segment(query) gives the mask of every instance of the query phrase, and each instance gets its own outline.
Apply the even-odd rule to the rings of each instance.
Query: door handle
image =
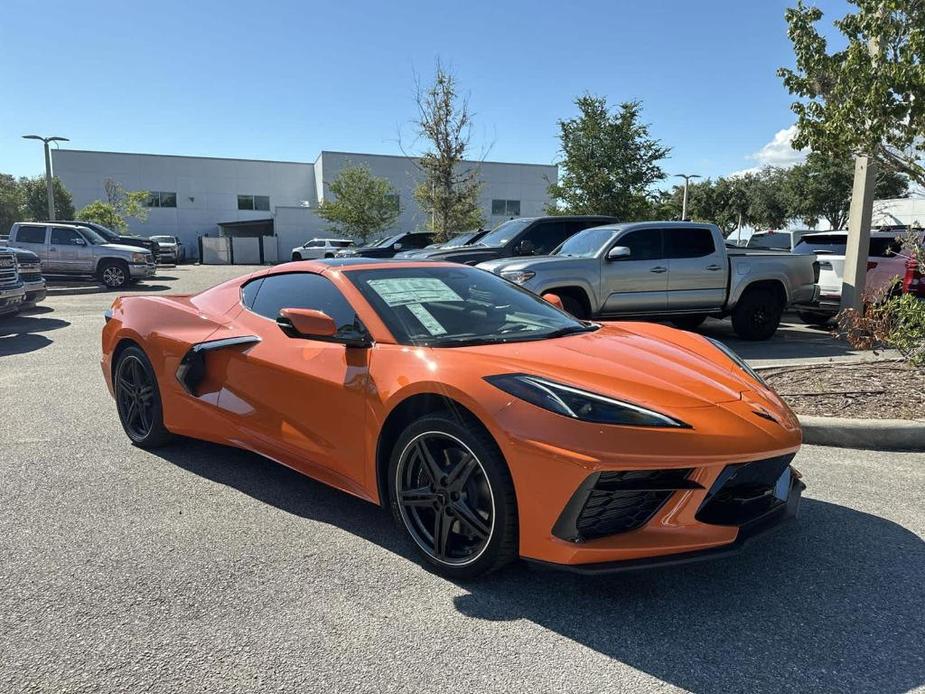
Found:
[[[714,264],[706,267],[705,269],[709,271],[718,271],[722,269],[723,268],[719,265]]]
[[[667,272],[667,268],[662,266],[657,266],[650,269],[650,272],[655,273],[662,273]]]

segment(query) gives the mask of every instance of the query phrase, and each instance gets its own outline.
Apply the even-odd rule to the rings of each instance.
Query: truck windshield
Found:
[[[582,231],[563,242],[551,255],[588,258],[597,254],[614,236],[615,230],[608,228],[590,228]]]
[[[504,222],[480,239],[475,245],[494,247],[501,247],[505,245],[530,224],[532,220],[526,219],[516,219]]]

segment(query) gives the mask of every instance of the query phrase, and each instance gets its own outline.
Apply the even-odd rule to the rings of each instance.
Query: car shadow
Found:
[[[799,520],[760,540],[735,557],[699,564],[643,572],[590,577],[534,568],[522,562],[477,581],[460,584],[466,593],[453,599],[456,610],[474,619],[497,621],[525,619],[676,686],[696,692],[801,691],[905,692],[925,684],[923,591],[921,580],[925,573],[925,544],[918,536],[892,521],[831,503],[805,498]],[[333,525],[415,562],[416,554],[382,509],[321,484],[255,454],[185,438],[155,454],[185,470],[230,487],[291,514]]]
[[[70,325],[69,321],[26,314],[22,314],[11,317],[0,319],[0,356],[7,356],[32,352],[52,344],[53,340],[40,333],[56,330]]]
[[[131,293],[158,292],[172,289],[169,286],[161,284],[152,284],[138,283],[136,284],[132,284],[116,289],[109,290],[112,293],[116,293],[120,294]],[[167,279],[165,278],[156,278],[159,279]]]

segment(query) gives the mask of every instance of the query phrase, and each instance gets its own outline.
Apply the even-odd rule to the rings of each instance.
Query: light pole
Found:
[[[48,221],[55,221],[55,212],[54,197],[49,146],[49,142],[68,141],[68,138],[56,136],[48,137],[44,137],[36,135],[24,135],[23,138],[28,139],[39,140],[43,142],[44,146],[46,186],[48,210]]]
[[[702,176],[693,174],[678,174],[674,176],[684,178],[684,183],[682,205],[682,212],[681,221],[687,221],[688,190],[688,187],[690,179],[699,178]]]

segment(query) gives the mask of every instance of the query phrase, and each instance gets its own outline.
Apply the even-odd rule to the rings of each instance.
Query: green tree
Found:
[[[832,229],[844,229],[847,224],[853,186],[854,166],[849,156],[832,157],[818,152],[811,152],[803,164],[796,165],[787,171],[785,191],[790,209],[790,217],[799,219],[808,226],[814,227],[820,219],[825,219]],[[908,179],[895,171],[881,171],[876,180],[875,196],[880,199],[906,196],[908,189]]]
[[[23,202],[22,221],[45,221],[48,217],[48,210],[46,181],[44,176],[19,178],[19,183]],[[71,195],[57,177],[53,177],[52,181],[55,210],[55,218],[60,219],[71,219],[74,215],[74,208]]]
[[[688,214],[692,220],[716,224],[726,236],[739,227],[749,223],[749,189],[754,185],[754,177],[751,173],[742,176],[712,179],[690,183],[688,194]],[[682,207],[683,186],[676,186],[671,192],[671,209],[675,213],[668,219],[679,219]]]
[[[388,229],[394,225],[400,213],[396,193],[387,179],[374,176],[366,165],[345,167],[329,185],[329,189],[334,196],[332,200],[325,199],[318,207],[318,214],[332,225],[335,232],[357,238],[365,244],[371,235]]]
[[[0,234],[6,235],[14,222],[20,221],[22,205],[22,191],[16,179],[12,176],[8,174],[0,174]]]
[[[550,213],[573,214],[601,214],[614,216],[621,220],[644,218],[649,212],[651,205],[651,186],[666,176],[659,163],[671,150],[649,136],[649,127],[640,121],[642,105],[637,101],[622,103],[616,112],[610,112],[605,98],[587,94],[574,100],[580,114],[576,117],[559,121],[562,176],[549,187],[549,193],[555,202],[549,209]]]
[[[766,167],[748,179],[746,190],[746,195],[748,203],[747,212],[748,219],[750,224],[759,228],[778,229],[784,227],[792,216],[786,189],[787,172],[783,169],[774,167]]]
[[[795,52],[795,69],[782,68],[777,71],[784,84],[799,100],[792,104],[799,131],[793,143],[796,148],[810,147],[814,151],[837,157],[867,155],[925,185],[925,168],[921,150],[925,131],[925,3],[920,0],[850,0],[856,11],[834,21],[845,47],[833,51],[815,25],[824,17],[820,9],[807,5],[801,0],[796,7],[787,10],[788,33]]]
[[[446,71],[438,61],[433,84],[425,88],[418,84],[416,99],[418,114],[415,124],[419,137],[428,143],[428,149],[418,157],[418,164],[425,177],[414,190],[414,197],[424,212],[429,214],[428,228],[435,232],[435,241],[445,241],[455,232],[482,226],[484,215],[479,203],[481,187],[478,168],[465,160],[471,137],[471,116],[467,100],[458,94],[455,76]]]
[[[76,219],[83,221],[92,221],[103,225],[121,234],[128,233],[128,221],[131,217],[143,223],[147,220],[148,214],[147,204],[150,194],[146,191],[126,191],[120,183],[111,178],[107,178],[104,182],[106,200],[97,200],[88,204],[77,213]]]

